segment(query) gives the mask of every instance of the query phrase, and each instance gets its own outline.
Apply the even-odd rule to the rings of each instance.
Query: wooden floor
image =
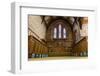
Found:
[[[78,57],[72,56],[70,57],[51,57],[39,58],[30,58],[27,60],[31,61],[35,61],[48,60],[55,60],[68,59],[87,59],[89,57]]]

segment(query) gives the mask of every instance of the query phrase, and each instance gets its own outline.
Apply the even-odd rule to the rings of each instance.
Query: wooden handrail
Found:
[[[41,41],[34,37],[34,36],[31,35],[28,37],[32,36],[32,38],[33,38],[42,44],[46,46],[46,43],[41,40]]]
[[[79,44],[82,40],[86,39],[86,37],[84,37],[78,41],[75,45]]]

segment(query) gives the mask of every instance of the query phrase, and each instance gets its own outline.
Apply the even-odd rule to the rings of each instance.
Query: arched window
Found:
[[[52,37],[57,38],[57,28],[54,28],[54,36]]]
[[[62,24],[58,24],[55,28],[54,26],[53,33],[53,38],[56,39],[66,39],[66,33],[67,35],[66,29]]]
[[[67,29],[63,28],[63,37],[65,40],[66,36],[66,30]]]
[[[59,39],[62,38],[62,34],[61,31],[62,27],[60,23],[58,27],[59,27],[59,32],[58,33]]]

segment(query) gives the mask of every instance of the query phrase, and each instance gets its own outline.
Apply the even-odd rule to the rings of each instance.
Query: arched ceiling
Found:
[[[42,22],[40,22],[45,24],[47,28],[51,25],[50,24],[56,20],[60,19],[65,20],[69,25],[70,23],[71,28],[72,26],[72,29],[75,24],[76,22],[76,25],[78,21],[79,24],[81,29],[82,27],[82,23],[83,17],[77,17],[65,16],[41,16]]]

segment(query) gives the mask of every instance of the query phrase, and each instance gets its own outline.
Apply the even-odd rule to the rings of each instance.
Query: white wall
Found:
[[[10,41],[11,37],[10,38],[11,34],[11,22],[10,24],[11,20],[11,14],[10,9],[11,11],[10,4],[10,3],[14,1],[23,2],[34,2],[38,4],[45,3],[43,4],[51,3],[49,4],[54,5],[59,7],[63,7],[68,5],[85,6],[97,6],[98,10],[97,14],[98,12],[97,21],[98,21],[96,25],[95,24],[96,28],[96,34],[98,34],[97,37],[96,42],[97,40],[96,45],[97,43],[97,48],[94,49],[97,50],[98,50],[97,56],[94,61],[98,61],[97,66],[98,64],[99,72],[100,70],[100,47],[99,49],[100,45],[100,26],[97,26],[97,24],[100,25],[100,2],[99,2],[100,0],[1,0],[0,3],[0,10],[1,8],[0,13],[0,76],[12,76],[14,75],[8,72],[8,71],[10,68],[10,59],[11,53],[10,55],[11,51],[11,39]],[[69,71],[65,71],[67,70],[60,72],[44,73],[36,74],[38,73],[32,74],[27,75],[29,74],[27,74],[21,75],[24,76],[32,76],[30,75],[36,76],[100,76],[100,72],[99,74],[98,70],[94,70],[91,68],[93,70],[88,70],[76,69],[70,70],[69,68]],[[19,76],[18,74],[17,76]]]
[[[28,26],[36,35],[33,36],[37,37],[35,36],[38,35],[40,39],[45,39],[46,31],[46,27],[43,22],[41,25],[42,20],[40,16],[36,16],[32,15],[28,17],[29,19],[29,25]]]

